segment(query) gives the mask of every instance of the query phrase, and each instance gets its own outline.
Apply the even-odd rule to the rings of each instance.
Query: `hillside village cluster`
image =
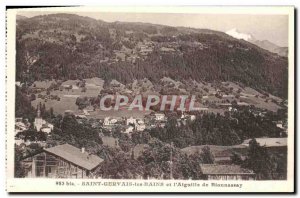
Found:
[[[104,160],[96,155],[88,153],[84,147],[78,148],[68,144],[65,144],[52,147],[47,146],[46,141],[25,139],[26,137],[18,134],[31,128],[29,121],[22,118],[16,118],[15,127],[15,136],[16,134],[15,144],[20,148],[25,148],[33,144],[37,144],[44,148],[42,151],[24,158],[22,162],[26,172],[25,177],[39,177],[62,178],[99,178],[94,173]],[[101,119],[93,119],[92,126],[97,129],[101,128],[111,132],[114,128],[118,127],[121,129],[121,133],[126,134],[131,138],[131,134],[135,132],[141,133],[146,129],[157,128],[155,127],[164,128],[168,118],[168,114],[161,112],[154,112],[154,111],[144,116],[137,117],[131,116],[125,116],[121,117],[113,116],[108,116]],[[213,152],[214,160],[214,164],[202,164],[201,169],[204,179],[215,180],[254,180],[256,177],[253,171],[231,163],[232,159],[233,153],[225,149],[221,149]],[[55,125],[44,120],[41,116],[40,106],[38,104],[37,109],[37,115],[34,120],[33,127],[37,132],[41,132],[50,138]],[[283,151],[287,149],[287,138],[284,136],[280,138],[257,138],[256,141],[261,145],[269,149],[278,149]],[[199,112],[183,112],[177,119],[177,126],[184,125],[188,122],[193,122],[196,118],[197,113],[203,113],[207,112],[208,108],[204,108]],[[91,113],[95,111],[93,108],[85,108],[80,111],[76,112],[69,110],[65,110],[65,115],[71,115],[75,116],[78,123],[83,123]],[[111,137],[111,134],[105,135],[99,131],[99,135],[102,139],[104,145],[114,147],[119,147],[118,139]],[[137,144],[134,148],[132,152],[136,154],[141,154],[146,145]],[[232,146],[239,149],[248,149],[250,140],[246,140],[240,145]],[[286,125],[281,122],[276,122],[276,126],[282,129],[287,133]],[[237,111],[232,105],[225,105],[224,107],[228,112]],[[264,112],[257,111],[257,116],[263,116]]]
[[[105,117],[104,119],[96,120],[95,121],[92,126],[96,127],[100,126],[106,130],[111,131],[114,127],[119,126],[123,127],[122,133],[129,134],[135,131],[139,132],[143,131],[147,128],[148,129],[156,127],[164,127],[167,120],[167,118],[164,113],[155,113],[153,112],[143,118],[141,117],[137,118],[132,116],[127,118],[125,117]],[[42,132],[50,135],[54,127],[53,124],[49,123],[41,117],[39,108],[38,106],[37,115],[34,121],[34,127],[38,132]],[[15,135],[26,130],[30,129],[30,124],[27,119],[19,118],[15,118]],[[86,114],[87,116],[89,111],[85,109],[82,114],[75,114],[71,111],[66,109],[65,114],[69,115],[72,114],[76,117],[78,122],[82,122],[83,119],[87,119]],[[183,124],[188,120],[192,121],[195,120],[196,116],[185,113],[184,112],[178,120],[178,125]],[[32,142],[29,140],[25,141],[22,137],[20,138],[16,138],[15,142],[18,146],[22,144],[30,145]],[[44,145],[41,141],[33,142],[38,143]]]

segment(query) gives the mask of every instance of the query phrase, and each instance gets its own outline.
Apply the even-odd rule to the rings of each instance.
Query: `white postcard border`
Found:
[[[82,7],[39,8],[19,9],[7,10],[7,45],[6,90],[7,92],[6,99],[6,173],[7,179],[6,188],[8,192],[293,192],[294,190],[294,95],[294,7],[290,6],[273,6],[268,7],[258,6],[247,6],[206,6],[202,7],[198,6],[192,7],[188,6],[164,7],[87,7]],[[158,13],[184,13],[239,14],[279,14],[289,15],[289,79],[288,102],[288,172],[286,181],[234,181],[176,180],[130,180],[86,179],[44,179],[36,178],[32,179],[24,178],[14,178],[14,131],[15,109],[15,76],[16,72],[15,65],[15,56],[16,14],[20,11],[24,12],[31,11],[68,12],[115,12]],[[139,186],[111,186],[108,182],[130,182],[145,183],[145,185]],[[242,184],[242,188],[232,187],[212,187],[211,183],[226,184]],[[196,186],[200,185],[200,187],[184,187],[174,186],[174,183],[190,184],[194,183]],[[88,187],[81,182],[104,182],[102,186],[93,185]],[[163,184],[163,186],[144,186],[153,183],[157,182]],[[61,181],[65,182],[63,186],[56,185]],[[67,185],[67,182],[76,184],[75,186]],[[209,184],[208,187],[201,186],[205,183]],[[107,185],[104,185],[105,181]]]

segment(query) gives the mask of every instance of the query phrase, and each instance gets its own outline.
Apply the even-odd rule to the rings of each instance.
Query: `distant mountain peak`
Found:
[[[233,29],[227,31],[226,34],[227,34],[237,39],[242,39],[246,41],[255,40],[253,36],[251,34],[241,33],[237,28],[233,28]]]
[[[281,56],[285,56],[285,58],[288,54],[288,48],[286,47],[280,47],[277,45],[273,43],[268,40],[257,40],[254,36],[250,34],[242,33],[236,28],[234,28],[226,32],[226,34],[233,37],[237,39],[242,39],[249,42],[254,44],[260,47],[273,53],[275,53]]]

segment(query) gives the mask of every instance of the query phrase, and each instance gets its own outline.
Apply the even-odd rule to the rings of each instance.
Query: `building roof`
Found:
[[[181,149],[181,151],[189,155],[197,153],[201,153],[203,148],[205,147],[209,147],[211,151],[215,158],[222,157],[231,157],[233,154],[233,152],[237,152],[241,154],[241,150],[246,150],[248,146],[244,145],[238,145],[228,146],[210,145],[201,145],[199,146],[191,146]]]
[[[218,174],[225,174],[223,175],[232,174],[254,174],[252,170],[241,168],[240,166],[236,165],[224,165],[208,164],[204,164],[200,166],[203,174],[209,174],[207,175]]]
[[[65,144],[61,145],[44,149],[46,152],[62,158],[76,165],[88,170],[91,170],[97,167],[103,160],[103,159],[95,155],[90,154],[86,152],[82,153],[80,149],[68,144]]]
[[[255,138],[258,144],[259,142],[260,146],[271,147],[287,147],[287,138]],[[245,140],[242,144],[242,145],[249,146],[249,141],[250,143],[251,139],[249,139]]]

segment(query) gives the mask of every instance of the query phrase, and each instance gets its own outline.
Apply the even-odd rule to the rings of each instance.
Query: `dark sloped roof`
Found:
[[[226,165],[208,164],[204,164],[200,166],[203,173],[204,174],[254,174],[252,170],[241,168],[240,166],[236,165]]]
[[[46,152],[62,158],[76,165],[88,170],[91,170],[98,166],[103,160],[103,159],[95,155],[89,154],[86,152],[82,153],[80,149],[68,144],[65,144],[61,145],[44,149]]]

